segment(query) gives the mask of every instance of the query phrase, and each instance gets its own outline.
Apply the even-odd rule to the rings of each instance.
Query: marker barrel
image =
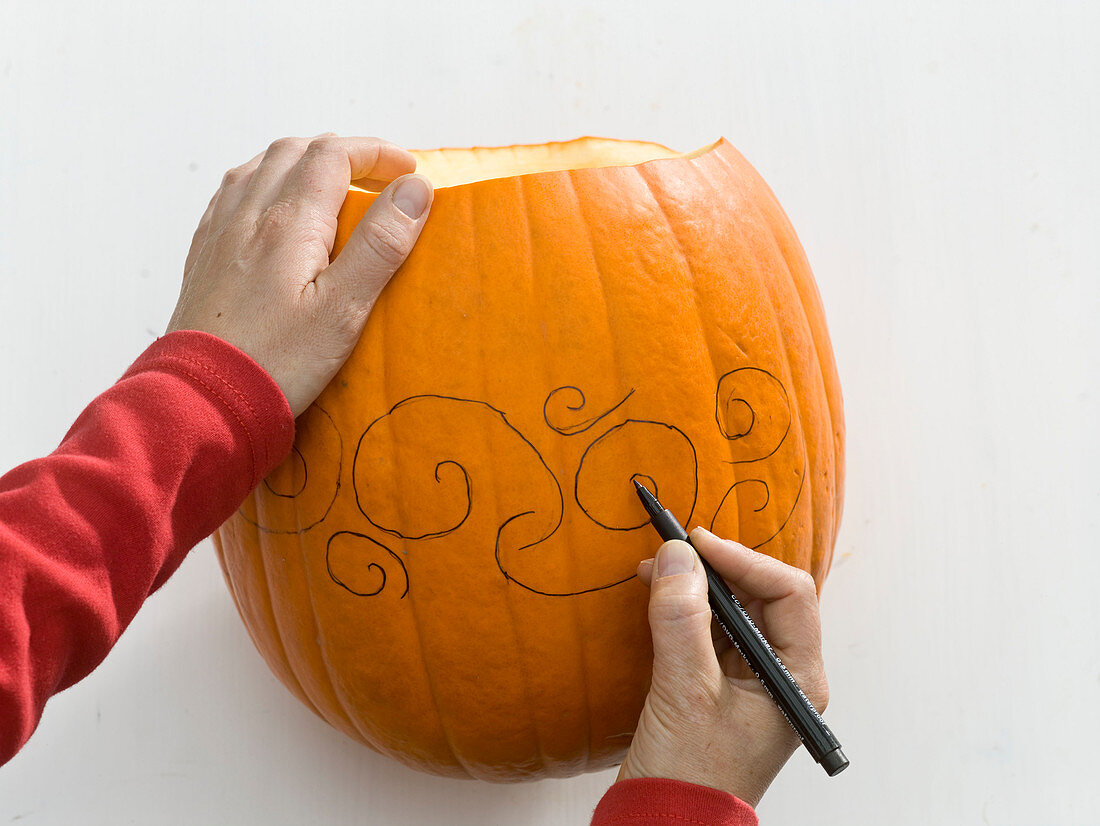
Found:
[[[831,777],[848,766],[839,743],[817,711],[722,578],[704,558],[699,555],[709,582],[709,597],[712,610],[719,624],[749,665],[765,689],[775,702],[816,762],[822,764]]]

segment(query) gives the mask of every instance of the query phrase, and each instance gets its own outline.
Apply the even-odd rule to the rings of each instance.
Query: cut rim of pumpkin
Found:
[[[655,160],[670,159],[690,160],[706,153],[721,143],[721,139],[690,152],[680,153],[658,143],[585,136],[568,141],[494,147],[444,148],[428,150],[410,150],[417,160],[417,173],[426,176],[435,189],[458,186],[482,181],[537,173],[592,168],[635,165]]]

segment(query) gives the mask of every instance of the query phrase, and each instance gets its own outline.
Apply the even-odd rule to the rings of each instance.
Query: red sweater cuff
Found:
[[[0,709],[0,765],[30,736],[49,697],[84,677],[101,662],[146,599],[174,572],[189,549],[231,515],[247,494],[290,452],[294,433],[292,412],[280,388],[255,361],[223,340],[205,333],[179,330],[155,341],[111,388],[98,396],[82,411],[57,449],[47,456],[27,462],[0,476]]]
[[[157,339],[131,366],[122,379],[150,370],[168,371],[184,376],[203,387],[220,401],[241,426],[247,440],[252,460],[251,488],[258,484],[291,452],[294,436],[294,419],[285,395],[271,376],[256,362],[240,349],[218,337],[201,331],[175,331]]]
[[[685,826],[692,823],[701,826],[758,826],[757,814],[749,804],[724,791],[681,781],[661,778],[640,778],[619,781],[612,785],[598,804],[591,822],[592,826]]]

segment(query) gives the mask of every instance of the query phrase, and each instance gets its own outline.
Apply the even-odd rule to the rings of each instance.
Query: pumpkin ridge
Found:
[[[514,662],[518,665],[517,669],[521,675],[526,709],[533,709],[533,690],[527,660],[529,652],[522,638],[521,626],[516,615],[514,601],[517,595],[511,579],[506,573],[504,585],[504,603],[509,617],[508,628],[514,647],[519,653]],[[478,329],[480,337],[478,346],[480,387],[479,399],[492,399],[487,382],[492,372],[486,365],[485,327],[481,325]],[[550,765],[543,743],[542,734],[532,712],[528,712],[526,728],[533,740],[540,766],[544,768]],[[498,526],[508,520],[501,520],[501,513],[507,509],[501,507],[501,488],[495,479],[488,479],[488,485],[493,491],[492,503],[493,524]],[[490,291],[485,289],[486,272],[492,272],[492,266],[485,267],[482,260],[483,250],[475,244],[476,271],[481,282],[479,286],[483,293]],[[491,237],[495,227],[490,227],[488,236],[483,236],[478,227],[478,210],[471,209],[472,237]],[[520,184],[513,179],[513,188],[518,191]],[[506,178],[491,179],[497,185]],[[489,183],[489,192],[493,192],[494,184]],[[501,411],[505,418],[508,411]],[[490,453],[486,444],[485,454]]]
[[[325,646],[326,635],[316,608],[315,591],[311,579],[304,540],[307,533],[298,531],[296,545],[301,555],[301,566],[302,574],[309,583],[308,593],[310,609],[308,613],[314,633],[319,658],[324,666],[324,671],[332,697],[335,701],[338,709],[349,725],[363,742],[374,747],[376,742],[362,730],[358,717],[350,712],[344,695],[337,687],[332,674],[332,666],[326,653]],[[301,514],[296,508],[295,512],[296,518]],[[326,703],[326,707],[331,708],[331,703]]]
[[[656,173],[649,170],[643,171],[642,165],[634,167],[645,184],[653,199],[673,241],[677,251],[685,267],[691,283],[692,294],[696,310],[695,315],[699,322],[698,333],[706,348],[707,360],[710,365],[716,391],[720,383],[721,374],[713,356],[714,350],[711,343],[711,337],[708,333],[708,326],[704,322],[698,291],[698,282],[694,268],[672,221],[655,189],[648,175]],[[733,477],[735,487],[738,482],[737,464],[733,462],[733,442],[724,439],[729,465],[729,470]],[[731,336],[730,340],[737,349],[741,356],[748,360],[748,354]],[[686,165],[699,177],[705,179],[693,164]],[[705,184],[713,190],[713,185],[706,179]],[[738,510],[738,530],[740,530],[740,514]]]
[[[607,294],[605,278],[606,265],[602,265],[595,237],[592,232],[592,223],[588,216],[584,200],[580,196],[577,186],[577,179],[580,174],[590,170],[564,169],[570,186],[570,190],[580,222],[585,230],[584,240],[590,252],[594,269],[598,277],[608,337],[611,342],[611,360],[614,366],[613,373],[617,380],[621,380],[623,359],[620,338],[617,334],[617,326],[613,323],[610,308],[606,298]],[[592,724],[589,720],[589,751],[585,761],[589,760],[593,750],[592,743]]]
[[[261,656],[270,666],[270,662],[264,652],[264,647],[258,644],[257,633],[246,619],[247,615],[243,608],[241,599],[238,595],[236,586],[231,574],[222,545],[221,529],[210,537],[215,549],[215,553],[221,565],[224,577],[234,606],[242,620],[248,634]],[[320,712],[304,692],[291,668],[285,649],[280,640],[281,661],[284,672],[295,682],[295,686],[287,686],[290,691],[320,717],[324,719]],[[242,515],[239,510],[230,518],[236,522],[239,531],[241,520],[248,524],[246,520],[236,518]],[[257,548],[259,538],[257,530],[253,539]],[[269,627],[275,627],[273,620]],[[286,683],[280,676],[280,682]],[[280,675],[277,670],[276,677]]]
[[[820,395],[824,400],[831,432],[833,423],[825,378],[816,337],[805,306],[802,293],[782,244],[777,237],[775,223],[770,216],[762,212],[755,197],[746,199],[764,227],[766,238],[770,243],[796,299],[801,321],[810,334],[810,341],[820,387]],[[836,504],[834,496],[829,508],[830,520],[828,534],[831,540],[826,543],[828,558],[821,559],[822,577],[818,584],[819,589],[823,584],[824,576],[831,564],[832,546],[836,537],[836,523],[835,518]],[[754,195],[757,189],[762,187],[763,194],[775,202],[774,194],[752,166],[745,161],[748,183]],[[803,402],[802,393],[798,398],[800,436],[805,454],[804,475],[810,472],[809,452],[806,443],[806,428],[802,426],[801,410]],[[738,176],[737,170],[727,158],[718,154],[718,159],[725,167],[733,184],[744,191],[744,180]],[[817,524],[814,515],[814,486],[811,480],[808,493],[811,512],[811,524]],[[834,469],[836,465],[835,445],[830,437],[828,446],[822,445],[820,449],[824,453],[827,447]],[[817,543],[810,542],[810,572],[816,568],[813,556]],[[783,352],[789,364],[789,348],[784,345]],[[806,487],[804,477],[799,490]]]
[[[580,170],[566,170],[571,195],[576,205],[576,210],[580,223],[585,229],[585,239],[587,246],[590,251],[594,269],[598,276],[606,326],[608,337],[612,342],[612,360],[615,367],[614,374],[617,380],[622,375],[620,367],[622,363],[621,352],[621,346],[615,333],[615,326],[612,322],[610,308],[606,299],[606,292],[604,278],[604,268],[600,263],[600,257],[597,251],[597,246],[591,230],[591,224],[585,212],[584,203],[577,190],[575,177]]]
[[[734,481],[732,485],[727,488],[727,497],[731,491],[734,495],[734,510],[738,516],[738,534],[741,530],[739,492],[735,490],[741,482],[750,481],[753,477],[746,466],[746,475],[744,479],[738,479],[738,465],[742,463],[735,460],[733,441],[725,438],[724,442],[727,448],[727,459]],[[717,199],[724,196],[715,185],[714,181],[710,175],[704,174],[702,170],[692,164],[692,169],[714,195]],[[734,227],[731,229],[737,236],[741,243],[741,248],[747,250],[751,249],[747,244],[743,234]],[[724,141],[720,141],[713,152],[706,153],[707,156],[713,155],[715,159],[720,159]],[[776,329],[777,333],[780,333],[778,321],[774,311],[774,305],[769,301],[769,307]],[[740,346],[737,342],[734,342],[738,349],[745,358],[747,364],[751,365],[753,363],[746,350]],[[717,380],[716,385],[716,394],[720,385],[720,377],[716,376]],[[716,509],[714,516],[716,517],[722,506],[721,503]],[[790,513],[784,521],[783,526],[785,527],[790,518]],[[772,452],[773,454],[778,450],[782,443],[781,441]],[[723,177],[729,177],[728,167],[722,170],[727,174]],[[759,271],[759,266],[754,266],[755,270]],[[722,497],[722,503],[725,503],[725,496]],[[792,507],[797,506],[797,499]],[[792,424],[788,426],[788,432],[793,423],[793,417]],[[762,279],[758,278],[756,280],[758,282]],[[775,536],[773,535],[768,541],[769,541]]]
[[[455,762],[470,777],[478,776],[461,754],[447,723],[447,719],[440,704],[437,688],[428,664],[428,657],[424,656],[426,648],[416,605],[416,590],[410,582],[407,598],[410,602],[410,614],[412,621],[412,627],[420,654],[417,659],[423,666],[425,684],[438,721],[440,730]],[[460,202],[465,212],[473,214],[472,194],[470,189],[466,189]],[[392,398],[391,388],[384,385],[387,398]],[[404,505],[404,498],[398,490],[397,498]],[[391,314],[388,318],[395,323],[399,320]],[[470,239],[476,237],[471,233]],[[385,359],[380,360],[384,365]]]
[[[624,360],[621,336],[618,332],[619,326],[614,323],[610,306],[607,300],[607,288],[606,277],[607,265],[601,262],[601,255],[592,230],[592,222],[587,213],[586,202],[581,198],[577,188],[577,178],[583,173],[591,173],[596,170],[586,169],[570,169],[565,171],[580,222],[585,229],[584,239],[591,254],[594,269],[599,279],[599,291],[606,320],[606,328],[611,345],[611,360],[614,366],[612,374],[618,382],[623,375],[622,366]],[[591,737],[593,727],[589,722],[589,751],[586,757],[586,762],[590,759],[593,749]],[[660,162],[656,160],[644,165]],[[625,361],[630,362],[629,353]],[[623,388],[619,386],[620,394]],[[636,574],[626,579],[633,578]]]
[[[529,724],[534,737],[538,757],[542,768],[549,768],[552,764],[544,748],[542,733],[533,711],[535,705],[532,701],[533,689],[527,660],[530,655],[528,647],[523,644],[519,630],[521,625],[517,620],[514,607],[515,589],[511,587],[512,583],[509,579],[505,584],[506,592],[505,600],[511,619],[512,636],[521,655],[517,658],[523,678]],[[528,300],[534,291],[532,284],[534,276],[533,263],[531,263],[531,243],[530,220],[527,211],[527,201],[523,192],[523,182],[519,176],[513,178],[515,195],[518,197],[525,220],[525,226],[528,243],[526,259],[528,263]],[[483,391],[482,398],[488,398],[488,391],[484,384],[487,373],[484,369],[480,372],[483,378]],[[497,511],[499,516],[499,493],[497,499],[498,504]],[[483,358],[486,350],[481,347],[481,351]],[[500,489],[494,485],[494,493]],[[483,269],[479,267],[479,273],[484,273]]]
[[[580,616],[580,607],[574,599],[570,604],[575,636],[575,647],[579,655],[580,673],[584,687],[585,721],[586,732],[584,736],[586,746],[582,771],[587,771],[592,749],[592,710],[583,632],[583,622]],[[535,244],[532,228],[531,214],[532,204],[525,191],[525,187],[530,183],[531,176],[517,176],[517,188],[527,229],[528,249],[527,259],[531,276],[532,291],[532,300],[535,300],[538,282],[536,260],[533,253]],[[569,520],[564,519],[565,499],[563,495],[562,507],[563,517],[559,528],[565,535],[559,538],[566,541],[569,548],[569,556],[574,573],[584,562],[578,559],[576,551],[577,546],[568,535],[569,527]],[[545,351],[541,360],[545,379],[543,389],[556,385],[556,381],[552,381]],[[554,439],[551,443],[557,446],[558,459],[557,466],[564,467],[565,463],[561,461],[565,445],[562,440]]]
[[[467,763],[459,753],[448,727],[440,706],[436,688],[425,656],[420,656],[420,660],[424,667],[426,686],[439,722],[440,729],[451,753],[458,765],[470,776],[476,776]],[[414,633],[420,652],[424,652],[424,637],[421,631],[415,606],[415,589],[410,586],[407,597],[410,601],[410,610],[413,618],[412,623]]]
[[[782,524],[786,527],[800,503],[802,490],[806,488],[806,478],[811,472],[811,464],[806,442],[802,406],[804,402],[802,391],[796,393],[795,372],[791,365],[787,340],[776,306],[774,283],[757,255],[749,255],[758,283],[766,290],[768,298],[767,305],[773,320],[775,332],[780,344],[777,355],[785,367],[784,375],[791,388],[789,397],[795,399],[791,406],[792,418],[791,429],[795,429],[795,417],[797,417],[797,427],[803,470],[798,495],[792,505],[792,510]],[[731,186],[739,193],[744,204],[752,209],[757,216],[762,218],[737,176],[719,152],[714,156],[725,169]],[[751,252],[755,249],[745,238],[744,232],[737,226],[732,224],[731,229],[742,239],[747,250]],[[813,486],[811,482],[808,494],[811,526],[813,522]],[[755,550],[770,542],[779,535],[778,531],[753,549]],[[812,574],[813,550],[811,541],[810,558],[810,569]],[[800,560],[783,560],[802,567]],[[735,503],[740,506],[739,495],[735,492]],[[785,269],[787,264],[780,254]]]
[[[840,523],[842,506],[843,440],[842,410],[834,411],[834,407],[842,406],[835,363],[830,347],[823,305],[818,287],[813,279],[797,278],[791,266],[791,258],[788,254],[788,246],[805,261],[805,252],[793,230],[790,221],[771,188],[754,169],[750,169],[766,197],[765,202],[777,213],[764,215],[769,231],[784,262],[798,298],[798,304],[810,335],[821,381],[822,397],[828,414],[829,446],[832,457],[832,516],[830,539],[824,546],[829,558],[823,563],[825,571],[830,567]],[[823,352],[831,363],[832,368],[827,374]],[[833,401],[830,390],[836,384],[838,397]],[[807,308],[807,297],[814,306],[812,314]],[[832,382],[828,373],[833,373]],[[789,238],[790,244],[783,242]]]
[[[767,229],[767,234],[771,239],[795,292],[797,306],[806,329],[811,331],[811,346],[820,386],[820,395],[823,399],[830,431],[828,441],[820,447],[821,453],[829,452],[832,468],[836,467],[836,454],[831,432],[832,418],[823,368],[820,361],[820,355],[812,333],[813,329],[804,305],[802,294],[785,253],[775,234],[772,222],[763,216]],[[823,552],[829,556],[823,556],[820,562],[823,572],[831,566],[832,554],[837,532],[836,519],[836,498],[834,494],[829,504],[829,517],[828,534],[831,541],[824,543]],[[811,555],[810,565],[811,571],[815,568],[813,556],[818,544],[812,541],[809,546]],[[809,488],[812,524],[816,524],[812,508],[814,497],[812,482]],[[818,586],[819,590],[824,585],[824,575]],[[805,442],[805,432],[803,428],[802,437]],[[834,472],[834,491],[835,489],[835,470]],[[804,477],[802,486],[806,487]]]
[[[741,162],[746,166],[745,178],[759,196],[753,199],[753,209],[765,220],[766,236],[775,248],[792,287],[799,318],[808,333],[818,380],[814,396],[820,396],[826,415],[822,424],[818,450],[823,460],[819,468],[826,481],[817,499],[828,498],[828,526],[823,543],[812,539],[808,546],[811,556],[808,570],[816,576],[819,594],[830,569],[839,528],[843,489],[843,445],[838,446],[837,438],[843,439],[842,404],[822,303],[805,253],[789,219],[769,186],[754,168],[741,157]],[[816,526],[819,521],[815,514],[811,514],[812,524]],[[730,151],[735,157],[740,155],[731,146]],[[808,432],[804,429],[802,435],[804,443]],[[836,386],[836,398],[830,391]]]
[[[304,699],[309,708],[321,718],[327,720],[326,716],[305,689],[301,681],[286,647],[274,602],[271,596],[270,577],[265,557],[265,547],[261,540],[262,532],[258,526],[244,520],[249,532],[253,534],[250,547],[257,549],[255,555],[261,575],[257,579],[262,588],[261,607],[268,618],[270,633],[267,637],[277,643],[279,655],[286,667],[286,673],[294,682],[299,697]],[[255,497],[254,491],[249,495]],[[259,510],[257,501],[257,515]]]

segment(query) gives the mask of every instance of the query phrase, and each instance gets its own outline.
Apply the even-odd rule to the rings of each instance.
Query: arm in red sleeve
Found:
[[[0,765],[9,760],[33,733],[48,698],[83,678],[101,662],[143,603],[176,569],[188,551],[229,517],[249,492],[290,452],[294,421],[284,395],[268,374],[240,350],[209,334],[182,330],[157,339],[112,388],[96,398],[81,414],[55,452],[17,467],[0,478]]]
[[[641,778],[618,781],[609,788],[595,810],[590,826],[717,826],[758,826],[758,818],[749,804],[724,791],[681,781],[659,778]]]

